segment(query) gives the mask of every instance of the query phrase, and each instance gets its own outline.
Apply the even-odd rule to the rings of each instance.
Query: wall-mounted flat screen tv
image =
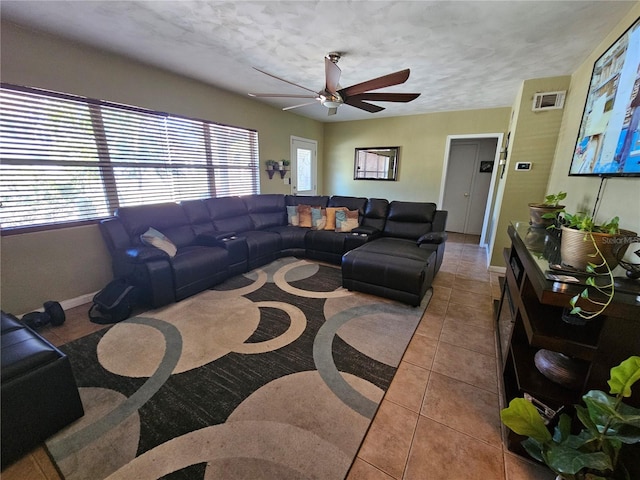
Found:
[[[640,18],[595,62],[569,175],[628,176],[640,176]]]

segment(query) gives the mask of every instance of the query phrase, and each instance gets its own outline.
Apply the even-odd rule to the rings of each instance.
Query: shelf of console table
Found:
[[[496,333],[501,361],[504,406],[513,398],[529,394],[554,410],[572,411],[572,405],[579,402],[583,394],[592,389],[608,391],[609,370],[630,356],[640,354],[640,284],[624,283],[623,289],[617,289],[612,302],[602,315],[582,326],[568,324],[562,320],[562,313],[569,305],[569,300],[585,288],[584,284],[572,284],[549,280],[549,263],[559,263],[559,240],[553,233],[537,229],[533,231],[525,222],[512,222],[508,229],[511,245],[503,253],[507,265],[500,304],[496,310]],[[576,360],[582,380],[580,388],[570,388],[553,382],[539,372],[534,363],[534,355],[540,348],[562,353]],[[507,443],[510,450],[521,454],[520,437],[508,431]],[[640,395],[634,395],[627,403],[640,408]],[[534,247],[524,241],[537,237]]]

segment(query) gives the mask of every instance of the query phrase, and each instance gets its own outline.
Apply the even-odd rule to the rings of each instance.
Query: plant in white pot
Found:
[[[594,221],[593,217],[583,212],[572,214],[562,211],[556,219],[556,223],[548,228],[561,228],[560,253],[563,266],[572,268],[577,271],[589,274],[586,283],[587,287],[580,294],[573,297],[570,302],[572,309],[570,313],[587,320],[591,319],[601,314],[612,301],[615,291],[613,269],[617,266],[620,253],[624,254],[625,245],[617,253],[613,247],[625,243],[628,238],[636,237],[636,233],[619,228],[619,217],[615,217],[606,223],[598,224]],[[590,288],[596,292],[597,298],[590,295]]]
[[[556,194],[548,194],[542,203],[529,203],[530,225],[537,228],[545,228],[552,225],[558,213],[559,213],[564,209],[564,205],[559,205],[559,202],[565,199],[568,193],[560,191]]]
[[[640,378],[640,357],[634,355],[610,370],[609,389],[610,395],[598,390],[591,390],[582,397],[586,406],[575,405],[577,416],[584,427],[578,434],[571,434],[571,418],[565,414],[561,415],[552,435],[535,406],[523,398],[516,398],[511,401],[508,408],[503,409],[500,414],[503,423],[514,432],[528,437],[522,444],[528,453],[534,458],[544,463],[563,480],[631,480],[627,469],[620,459],[621,450],[626,445],[640,443],[640,410],[623,403],[622,400],[631,396],[631,388]]]

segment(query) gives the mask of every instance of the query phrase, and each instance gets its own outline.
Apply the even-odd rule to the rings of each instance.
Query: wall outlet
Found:
[[[531,170],[532,164],[531,162],[517,162],[515,165],[515,170],[518,171],[527,171]]]

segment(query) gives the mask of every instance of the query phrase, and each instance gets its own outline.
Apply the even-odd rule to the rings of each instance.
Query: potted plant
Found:
[[[290,166],[290,161],[285,159],[282,159],[281,162],[282,166],[286,169]]]
[[[265,164],[267,168],[267,170],[278,170],[279,164],[277,161],[270,159],[265,161]]]
[[[629,474],[620,458],[621,449],[624,445],[640,443],[640,410],[623,403],[622,400],[631,396],[631,386],[640,379],[640,357],[634,355],[610,370],[609,389],[610,395],[598,390],[591,390],[581,398],[586,406],[575,405],[577,416],[584,427],[578,434],[571,434],[571,418],[566,414],[561,415],[552,435],[545,424],[543,419],[534,405],[523,398],[515,398],[509,403],[509,407],[502,410],[500,414],[502,422],[514,432],[528,437],[522,444],[528,453],[534,458],[544,463],[563,480],[630,480]]]
[[[552,224],[558,213],[564,209],[564,205],[559,205],[559,202],[565,199],[568,193],[560,191],[556,194],[548,194],[542,203],[529,203],[530,223],[531,227],[546,228]]]
[[[635,237],[637,233],[619,228],[619,217],[615,217],[605,224],[597,224],[592,217],[583,212],[572,214],[562,211],[556,218],[555,223],[547,228],[561,228],[560,247],[560,253],[563,265],[588,274],[586,281],[587,288],[570,300],[571,308],[570,315],[577,315],[582,318],[588,320],[597,316],[610,304],[615,292],[615,286],[613,272],[628,245],[627,237]],[[602,295],[597,299],[593,299],[589,294],[590,286]]]
[[[592,217],[582,211],[572,215],[563,211],[560,223],[562,231],[561,236],[561,255],[563,263],[578,270],[586,271],[589,264],[593,262],[589,258],[596,258],[600,252],[606,265],[598,265],[597,271],[606,271],[607,267],[612,270],[619,263],[612,249],[617,242],[623,241],[623,237],[636,235],[632,232],[620,230],[619,223],[619,217],[615,217],[606,223],[597,224]]]

